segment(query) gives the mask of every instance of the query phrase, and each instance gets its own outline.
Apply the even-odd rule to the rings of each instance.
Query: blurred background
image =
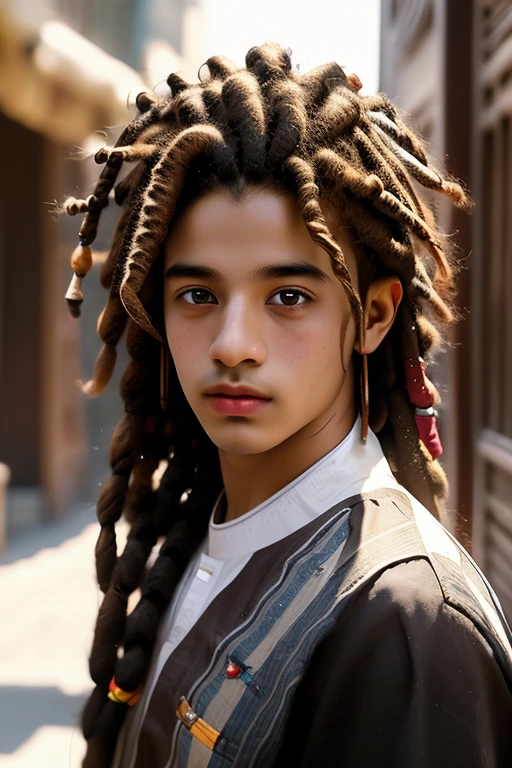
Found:
[[[63,299],[71,275],[69,257],[77,242],[79,220],[52,214],[53,204],[68,195],[86,196],[99,170],[83,153],[110,141],[133,114],[133,100],[140,90],[162,86],[169,71],[182,71],[191,79],[207,56],[222,53],[242,65],[248,48],[270,39],[292,49],[292,62],[301,72],[332,59],[359,76],[367,94],[381,89],[412,115],[438,163],[466,182],[477,205],[471,217],[453,210],[439,198],[436,211],[444,230],[451,235],[461,262],[458,299],[461,321],[453,329],[447,349],[430,371],[444,398],[439,421],[445,452],[442,460],[451,483],[450,507],[456,512],[456,533],[486,571],[512,621],[512,257],[512,1],[506,0],[317,0],[307,6],[283,0],[63,0],[0,0],[0,489],[0,766],[79,766],[84,744],[75,724],[90,684],[86,664],[99,597],[94,578],[94,501],[108,470],[108,444],[121,412],[116,378],[101,399],[86,401],[76,383],[90,376],[99,347],[94,328],[105,299],[94,270],[86,279],[82,320],[70,319]],[[94,248],[106,251],[117,212],[107,208]]]

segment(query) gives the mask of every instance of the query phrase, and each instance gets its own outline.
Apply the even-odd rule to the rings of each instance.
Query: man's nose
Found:
[[[208,352],[212,360],[222,362],[225,366],[233,367],[243,362],[262,364],[266,357],[266,352],[262,332],[262,319],[255,307],[251,307],[248,301],[242,297],[236,297],[228,303],[218,317],[219,324],[216,328],[215,338]]]

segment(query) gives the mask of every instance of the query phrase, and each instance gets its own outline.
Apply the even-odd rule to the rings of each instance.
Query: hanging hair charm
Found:
[[[366,445],[369,427],[369,389],[368,366],[367,354],[361,352],[360,387],[361,424],[361,442]],[[364,349],[364,320],[361,316],[359,337],[360,336],[361,349]]]
[[[71,281],[65,296],[70,314],[74,317],[79,317],[80,313],[81,305],[83,301],[83,293],[81,287],[82,280],[90,270],[93,263],[91,247],[82,239],[72,255],[70,261],[74,274]]]
[[[368,369],[368,362],[366,354],[362,354],[360,382],[361,398],[361,417],[362,421],[361,430],[361,442],[366,445],[369,427],[369,392]]]
[[[433,407],[435,400],[436,390],[426,374],[426,364],[422,357],[410,358],[405,361],[406,385],[410,401],[415,407],[415,419],[420,438],[434,460],[443,454],[443,449],[436,423],[437,412]]]

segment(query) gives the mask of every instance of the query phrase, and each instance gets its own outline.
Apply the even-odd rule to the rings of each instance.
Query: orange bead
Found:
[[[78,245],[75,249],[71,257],[71,267],[77,275],[86,275],[90,270],[93,264],[91,247],[84,245]]]
[[[110,681],[109,688],[108,698],[117,703],[127,704],[129,706],[133,706],[141,699],[141,690],[140,688],[132,692],[127,692],[117,686],[114,676]]]

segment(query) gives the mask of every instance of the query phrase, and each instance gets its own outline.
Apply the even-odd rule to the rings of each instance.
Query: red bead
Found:
[[[237,678],[241,673],[242,672],[241,667],[237,665],[232,662],[230,662],[227,667],[225,672],[226,676],[227,677],[231,679]]]

